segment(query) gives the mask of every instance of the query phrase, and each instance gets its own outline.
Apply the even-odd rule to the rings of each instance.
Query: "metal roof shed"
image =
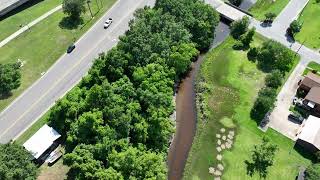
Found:
[[[26,141],[23,145],[34,157],[34,158],[38,159],[45,151],[51,147],[55,140],[57,140],[61,135],[55,130],[51,127],[50,127],[46,124],[40,128],[30,139]]]
[[[306,121],[304,122],[302,131],[301,132],[298,136],[298,140],[301,140],[310,144],[311,145],[313,145],[318,151],[320,148],[320,118],[310,115]],[[309,149],[307,144],[304,143],[303,147],[304,146],[305,146]]]

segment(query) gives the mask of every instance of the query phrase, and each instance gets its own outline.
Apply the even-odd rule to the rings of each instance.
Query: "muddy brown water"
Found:
[[[168,170],[169,168],[168,177],[169,180],[178,180],[182,179],[182,177],[188,154],[192,144],[193,138],[195,134],[196,130],[196,113],[195,94],[196,96],[195,88],[195,84],[196,76],[200,68],[200,66],[204,58],[204,55],[200,55],[197,61],[193,63],[192,68],[188,75],[182,81],[179,87],[178,92],[176,96],[176,131],[175,136],[170,147],[168,157]],[[225,23],[220,23],[216,30],[216,35],[215,39],[212,44],[212,48],[216,47],[219,44],[228,36],[229,32],[229,28]]]

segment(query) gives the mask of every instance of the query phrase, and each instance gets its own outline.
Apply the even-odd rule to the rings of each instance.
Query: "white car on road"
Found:
[[[104,25],[104,29],[107,29],[112,23],[113,22],[112,18],[108,18],[105,22]]]

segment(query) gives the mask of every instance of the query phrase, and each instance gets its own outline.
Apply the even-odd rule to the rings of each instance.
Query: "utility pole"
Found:
[[[93,16],[90,5],[91,0],[88,0],[87,3],[91,16],[92,19],[93,17]]]
[[[306,39],[305,39],[296,52],[297,55],[299,51],[306,41]]]

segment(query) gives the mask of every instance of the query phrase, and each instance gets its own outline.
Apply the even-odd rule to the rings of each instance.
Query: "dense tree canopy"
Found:
[[[278,42],[271,40],[267,40],[269,41],[264,42],[262,46],[259,51],[259,53],[257,59],[261,68],[268,70],[273,70],[277,69],[283,72],[287,72],[288,71],[292,68],[295,58],[294,52],[284,46]]]
[[[79,85],[72,90],[53,107],[49,116],[49,121],[63,136],[65,140],[67,153],[64,158],[64,163],[71,167],[70,175],[77,179],[166,179],[166,165],[165,161],[170,139],[174,130],[174,125],[170,117],[174,110],[173,99],[174,85],[189,69],[192,62],[198,55],[200,50],[208,48],[214,36],[214,31],[218,21],[218,15],[210,6],[199,0],[159,0],[155,9],[146,7],[135,12],[135,18],[129,24],[130,29],[120,39],[119,44],[106,54],[102,53],[95,61],[87,76],[83,78]]]
[[[255,102],[252,110],[251,111],[251,117],[256,120],[259,121],[260,121],[263,119],[267,112],[271,111],[274,106],[274,104],[276,97],[277,94],[275,89],[267,87],[259,91],[258,97]]]
[[[249,18],[246,16],[241,19],[233,22],[232,21],[230,28],[230,32],[233,38],[237,39],[241,39],[239,38],[248,31],[249,23]]]
[[[269,87],[273,88],[277,88],[281,86],[283,81],[283,75],[279,70],[275,70],[273,71],[269,74],[266,77],[265,82],[266,80],[266,85]]]
[[[7,64],[0,64],[0,96],[8,94],[12,90],[16,89],[20,86],[21,82],[21,80],[20,63],[11,63]]]
[[[0,179],[3,180],[36,180],[37,170],[36,165],[31,162],[32,158],[31,154],[27,151],[21,146],[14,143],[13,144],[9,143],[11,144],[0,144]]]
[[[80,15],[85,12],[85,0],[63,0],[62,6],[63,10],[64,13],[69,15],[71,17],[75,19],[80,18]]]
[[[172,15],[176,17],[177,21],[182,23],[189,31],[192,35],[191,40],[195,43],[197,48],[202,51],[207,49],[210,45],[211,41],[214,36],[214,32],[215,28],[218,24],[219,20],[219,15],[210,5],[206,4],[201,1],[197,0],[156,0],[156,8],[161,8],[164,12],[168,12]]]

